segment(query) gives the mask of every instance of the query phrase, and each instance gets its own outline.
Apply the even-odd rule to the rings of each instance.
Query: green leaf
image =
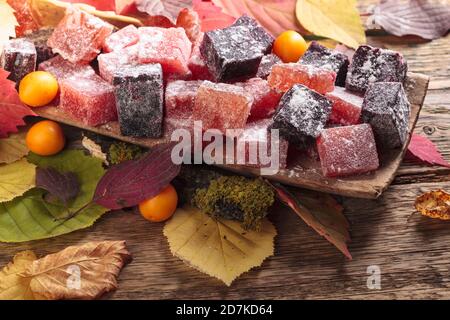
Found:
[[[97,184],[104,173],[101,160],[85,155],[81,150],[69,150],[50,157],[41,157],[31,153],[28,157],[29,161],[40,167],[52,167],[61,172],[73,172],[77,177],[80,184],[80,191],[77,197],[69,202],[67,207],[62,203],[47,203],[44,199],[45,190],[35,188],[29,191],[23,196],[16,198],[12,201],[0,204],[0,242],[20,242],[48,238],[68,233],[90,226],[109,209],[94,204],[88,207],[69,220],[62,219],[70,213],[79,209],[91,201]]]
[[[35,165],[31,164],[25,158],[20,160],[9,164],[0,165],[0,202],[10,201],[16,197],[23,195],[27,191],[35,186]]]

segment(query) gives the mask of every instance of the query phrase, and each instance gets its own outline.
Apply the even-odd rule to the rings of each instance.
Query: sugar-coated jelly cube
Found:
[[[98,54],[106,37],[107,37],[113,32],[113,26],[103,20],[88,13],[72,7],[66,8],[66,14],[55,29],[53,33],[48,40],[47,44],[53,49],[53,52],[57,53],[67,60],[73,63],[88,63],[95,58]]]
[[[377,141],[381,147],[394,148],[403,146],[406,141],[408,135],[409,129],[410,105],[403,87],[402,83],[398,82],[377,82],[369,85],[368,89],[365,94],[362,106],[361,117],[362,122],[371,124]]]
[[[327,98],[312,90],[302,85],[296,84],[287,92],[283,96],[273,117],[274,122],[272,127],[280,130],[280,135],[284,137],[289,141],[296,144],[301,147],[306,143],[311,142],[320,135],[321,131],[323,130],[331,112],[331,102]]]
[[[115,96],[120,126],[121,134],[126,136],[145,137],[157,138],[162,136],[163,110],[163,75],[161,65],[157,64],[144,64],[146,65],[128,66],[124,66],[114,73],[113,83],[115,87]]]
[[[300,57],[299,63],[303,64],[312,65],[316,67],[323,68],[336,72],[336,85],[340,86],[344,86],[349,63],[348,57],[344,54],[340,52],[333,50],[329,49],[313,40],[310,44],[307,50],[301,58]]]
[[[100,76],[108,82],[112,83],[114,73],[119,70],[124,66],[131,65],[135,65],[137,60],[138,52],[138,45],[135,45],[114,51],[109,53],[101,54],[97,57]]]
[[[256,76],[263,79],[266,79],[269,75],[272,69],[273,65],[277,64],[282,63],[282,61],[277,55],[273,54],[269,54],[264,56],[261,60]]]
[[[376,170],[379,166],[379,162],[376,145],[371,126],[367,124],[360,124],[358,125],[329,128],[322,131],[321,135],[317,140],[317,148],[319,155],[323,174],[328,177],[335,177],[355,175]]]
[[[400,53],[386,49],[376,48],[367,45],[363,45],[358,48],[353,56],[348,72],[346,80],[346,87],[347,89],[364,93],[370,84],[376,82],[399,82],[403,83],[405,81],[407,70],[407,62]]]
[[[213,129],[217,129],[226,134],[226,129],[243,129],[246,123],[251,109],[253,101],[253,97],[245,92],[242,87],[234,85],[222,83],[213,83],[205,80],[198,90],[193,110],[193,121],[202,121],[203,130]]]
[[[197,94],[198,89],[203,82],[204,81],[192,81],[177,80],[168,83],[165,90],[165,116],[173,118],[186,118],[192,116],[192,112]]]
[[[35,70],[36,66],[36,60],[37,56],[34,44],[30,41],[21,38],[10,40],[4,43],[2,51],[0,57],[0,67],[9,72],[8,80],[9,79],[15,82],[19,82],[24,76],[31,72]]]
[[[348,91],[342,87],[335,87],[334,91],[328,93],[327,92],[325,96],[332,101],[332,109],[331,114],[329,119],[329,123],[334,124],[338,124],[346,126],[350,125],[354,125],[360,123],[361,109],[363,101],[363,97],[353,92]]]
[[[112,121],[117,120],[117,114],[114,93],[114,87],[98,76],[95,75],[88,78],[70,77],[61,81],[60,90],[61,90],[60,99],[60,108],[75,119],[86,125],[95,126]]]
[[[52,34],[53,30],[52,28],[42,28],[26,35],[25,38],[33,43],[35,47],[37,55],[36,65],[39,66],[39,64],[55,56],[51,48],[47,45],[47,41],[51,34]]]
[[[113,33],[105,38],[103,45],[103,51],[110,52],[122,49],[136,44],[139,40],[139,36],[138,29],[133,25],[129,25]]]
[[[274,65],[268,78],[268,81],[271,87],[282,92],[286,92],[296,84],[301,84],[322,94],[333,91],[336,77],[336,72],[329,70],[315,67],[311,65],[305,65],[298,63],[284,63]]]
[[[198,38],[198,40],[194,43],[191,55],[188,62],[188,67],[192,74],[191,79],[194,80],[208,80],[212,82],[213,78],[200,51],[200,45],[203,39],[204,35],[205,34],[201,33]]]
[[[8,0],[6,1],[14,10],[14,15],[17,20],[17,24],[15,29],[16,31],[16,37],[20,37],[30,32],[35,31],[39,29],[39,25],[38,24],[33,17],[32,12],[30,5],[31,1],[27,0]]]
[[[48,72],[55,76],[58,82],[70,77],[83,78],[87,78],[95,75],[95,71],[90,65],[84,64],[75,64],[68,61],[63,58],[59,55],[41,63],[38,68],[39,70]]]

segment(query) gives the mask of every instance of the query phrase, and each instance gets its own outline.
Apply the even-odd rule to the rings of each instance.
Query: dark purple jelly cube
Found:
[[[345,54],[329,49],[314,41],[312,41],[307,50],[299,61],[300,63],[308,65],[312,65],[316,67],[323,68],[334,71],[337,75],[336,79],[335,84],[339,86],[344,86],[349,63],[349,59]]]
[[[331,101],[322,95],[302,85],[296,84],[288,91],[283,96],[273,117],[274,122],[272,128],[280,130],[280,136],[284,137],[291,142],[301,145],[311,142],[320,135],[330,115],[332,105]]]
[[[115,96],[121,133],[126,136],[143,137],[149,137],[154,138],[161,137],[162,133],[163,113],[163,103],[164,99],[163,92],[163,79],[162,68],[160,64],[144,64],[142,65],[131,65],[123,66],[114,73],[113,84],[115,87]]]
[[[254,19],[246,15],[243,15],[234,22],[233,26],[245,26],[250,27],[253,38],[257,40],[261,46],[264,52],[269,53],[271,52],[274,40],[274,38]]]
[[[269,54],[264,56],[261,60],[256,76],[263,79],[267,79],[271,71],[273,66],[276,64],[282,63],[282,61],[277,55],[273,54]]]
[[[403,146],[407,138],[409,128],[410,106],[401,82],[378,82],[370,85],[365,94],[362,106],[361,117],[362,122],[371,124],[378,144],[383,147],[394,148]]]
[[[273,39],[265,30],[254,22],[248,23],[243,20],[237,24],[223,29],[206,32],[200,46],[200,50],[208,68],[215,80],[223,82],[228,81],[247,78],[251,78],[255,76],[262,58],[265,54],[269,53],[272,47]],[[271,40],[268,42],[269,36]]]
[[[10,72],[8,79],[13,81],[18,82],[26,75],[31,72],[35,70],[36,66],[36,50],[33,43],[29,41],[22,38],[10,40],[4,43],[2,52],[0,58],[0,67],[5,70]]]
[[[34,44],[36,50],[37,56],[36,66],[39,66],[40,63],[46,61],[55,56],[51,48],[47,45],[47,41],[51,34],[52,34],[53,30],[52,28],[43,28],[28,34],[27,34],[25,38],[30,41]]]
[[[367,45],[363,45],[358,48],[353,56],[348,72],[346,80],[346,88],[350,90],[361,92],[365,92],[371,83],[380,82],[399,82],[403,83],[405,81],[407,70],[407,62],[400,53],[390,50],[375,48]]]

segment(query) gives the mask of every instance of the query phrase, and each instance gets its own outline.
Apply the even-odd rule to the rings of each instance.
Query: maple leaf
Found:
[[[425,193],[417,198],[415,202],[415,207],[422,215],[443,220],[450,220],[450,194],[442,190],[436,190]]]
[[[423,162],[427,163],[431,165],[437,165],[445,167],[450,167],[450,163],[447,162],[442,156],[437,148],[432,141],[431,141],[426,137],[413,133],[410,142],[408,146],[408,151],[410,155],[419,160]]]
[[[15,28],[19,25],[15,16],[13,8],[4,0],[0,0],[0,48],[4,42],[9,40],[10,37],[14,38],[16,35]]]
[[[193,0],[193,8],[198,14],[200,18],[201,22],[201,28],[202,32],[206,32],[211,30],[220,29],[224,28],[229,26],[235,22],[235,18],[225,13],[217,6],[213,3],[209,1]]]
[[[33,116],[37,115],[27,106],[22,103],[15,88],[15,83],[7,79],[10,73],[0,68],[0,138],[6,138],[10,132],[18,132],[17,126],[25,125],[23,118],[28,115]]]

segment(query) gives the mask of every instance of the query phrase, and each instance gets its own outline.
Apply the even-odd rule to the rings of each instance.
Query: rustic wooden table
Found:
[[[280,205],[275,208],[270,216],[277,228],[275,256],[269,258],[259,267],[241,276],[230,288],[220,282],[188,267],[170,253],[166,239],[162,234],[162,224],[149,223],[136,214],[120,211],[108,213],[91,228],[51,239],[19,244],[0,244],[0,266],[6,264],[18,250],[33,249],[40,255],[58,251],[68,246],[95,240],[126,240],[134,259],[120,274],[118,290],[104,297],[114,299],[313,299],[450,298],[450,222],[438,221],[416,215],[408,222],[408,218],[414,211],[413,204],[416,197],[422,192],[440,188],[450,190],[450,168],[431,167],[404,161],[392,186],[377,200],[343,199],[346,216],[351,224],[352,243],[348,246],[354,260],[348,261],[331,245],[303,223],[296,215]],[[368,42],[401,51],[408,59],[410,70],[431,76],[430,88],[415,133],[426,135],[438,146],[446,160],[450,159],[450,35],[444,38],[430,42],[390,37],[371,37]],[[380,269],[381,289],[371,289],[367,287],[368,269],[372,265]]]

